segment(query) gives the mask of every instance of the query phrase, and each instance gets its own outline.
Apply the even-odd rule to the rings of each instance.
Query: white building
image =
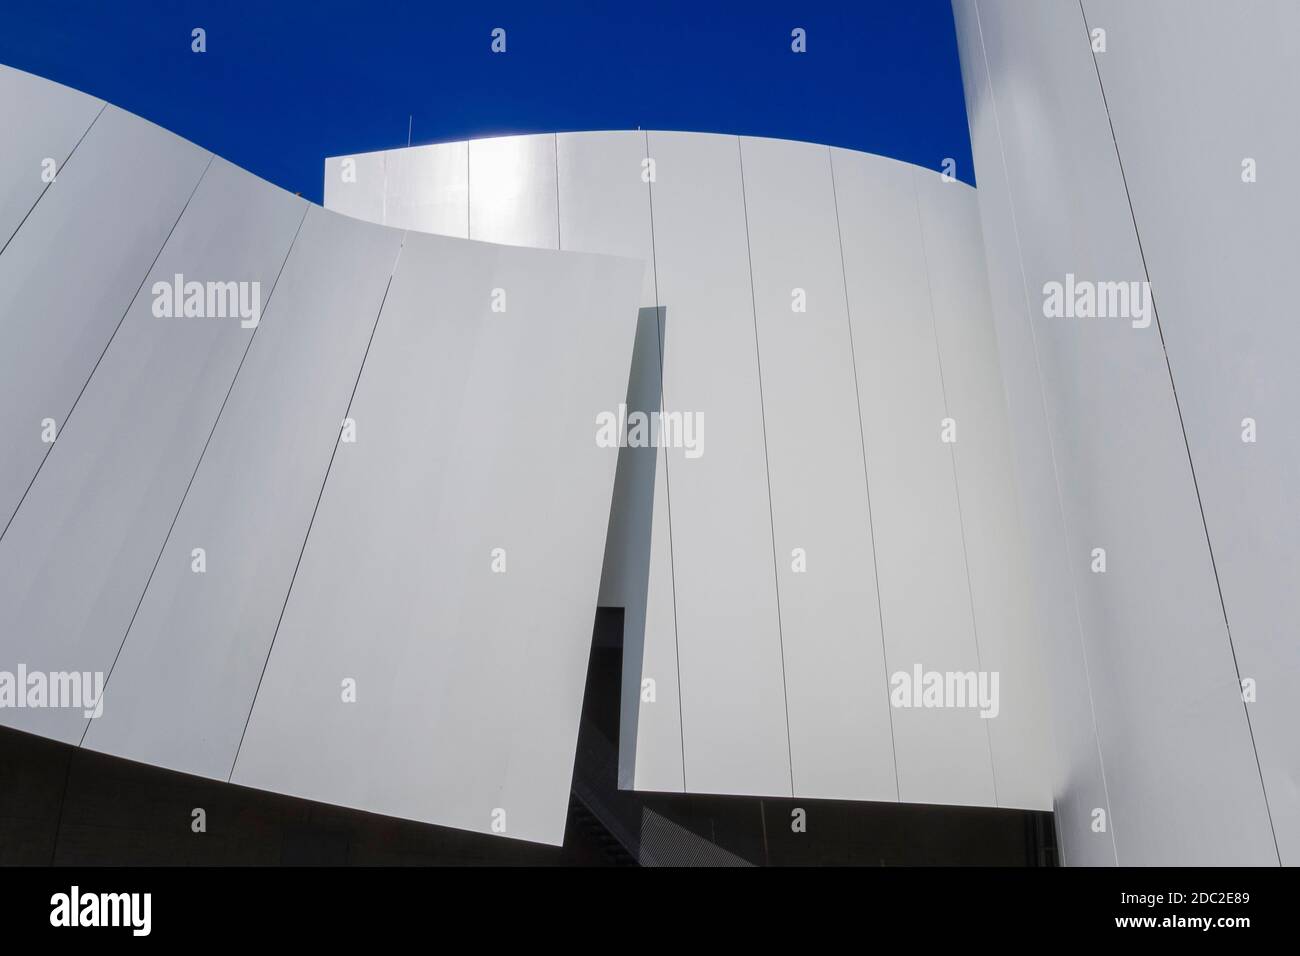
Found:
[[[288,195],[171,134],[85,95],[0,67],[0,319],[11,347],[0,353],[0,672],[103,675],[93,708],[0,705],[0,725],[160,767],[416,820],[553,844],[562,840],[593,616],[598,606],[625,608],[618,783],[626,791],[1052,810],[1063,862],[1076,865],[1291,864],[1300,856],[1300,672],[1298,338],[1288,289],[1300,190],[1286,164],[1297,151],[1299,7],[1277,0],[1239,18],[1206,1],[953,0],[979,189],[934,170],[827,146],[758,138],[639,130],[514,136],[332,157],[325,162],[325,210]]]

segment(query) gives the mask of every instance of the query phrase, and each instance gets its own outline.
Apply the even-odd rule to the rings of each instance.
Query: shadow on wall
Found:
[[[596,618],[563,847],[553,847],[387,817],[204,779],[83,750],[12,730],[0,729],[0,865],[631,865],[1030,865],[1055,865],[1051,814],[997,809],[650,793],[618,789],[616,780],[623,613],[601,608]]]
[[[624,699],[636,700],[643,661],[658,452],[655,447],[619,447],[599,599],[600,606],[625,608],[623,652],[624,656],[623,689]],[[639,309],[626,401],[628,411],[658,412],[662,404],[662,358],[666,324],[666,308],[659,306]],[[621,725],[618,740],[621,752],[633,753],[637,738],[637,707],[632,707]]]
[[[577,846],[583,838],[605,848],[606,860],[644,866],[848,865],[871,866],[1054,866],[1059,864],[1051,813],[996,808],[666,793],[620,789],[617,780],[619,760],[615,742],[619,733],[623,611],[602,607],[597,613],[572,785],[573,798],[564,847]]]

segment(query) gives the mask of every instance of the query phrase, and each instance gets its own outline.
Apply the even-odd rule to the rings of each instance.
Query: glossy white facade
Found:
[[[48,82],[0,67],[0,125],[7,139],[0,180],[0,326],[9,345],[0,352],[3,535],[0,544],[0,672],[102,674],[102,714],[90,717],[81,706],[1,706],[1,725],[140,762],[375,812],[545,843],[562,843],[617,452],[596,444],[594,418],[624,398],[645,264],[639,260],[530,250],[424,235],[360,222],[307,203],[139,119]],[[258,318],[159,315],[156,287],[180,276],[192,282],[258,283]],[[57,160],[57,177],[43,181],[43,158]]]
[[[525,136],[409,148],[326,160],[326,206],[388,225],[526,245],[637,256],[651,262],[628,405],[703,417],[702,454],[678,447],[627,450],[620,461],[600,602],[626,607],[620,784],[635,789],[1037,808],[1051,808],[1046,708],[1030,618],[1024,535],[1014,495],[1008,427],[974,191],[933,171],[850,151],[785,141],[652,131]],[[892,708],[889,679],[918,665],[931,672],[999,672],[999,714],[983,720],[976,709]],[[956,443],[943,441],[944,419],[956,420]]]
[[[1300,656],[1294,626],[1300,615],[1300,424],[1300,380],[1293,367],[1300,341],[1288,282],[1294,267],[1300,186],[1288,167],[1299,150],[1300,6],[1281,0],[1230,8],[1204,0],[1177,2],[954,0],[978,184],[978,195],[1021,491],[1030,530],[1038,629],[1051,662],[1057,820],[1066,864],[1294,864],[1300,861]],[[1145,329],[1120,319],[1045,318],[1043,286],[1069,274],[1092,281],[1149,281],[1155,313]],[[1106,573],[1093,572],[1095,547],[1107,551]],[[1253,699],[1244,702],[1241,681],[1253,682]]]
[[[1274,864],[1300,861],[1300,657],[1292,623],[1300,616],[1300,388],[1289,276],[1300,193],[1287,161],[1298,151],[1300,9],[1286,0],[1262,0],[1241,16],[1204,0],[953,0],[979,191],[929,170],[837,148],[747,137],[644,131],[502,137],[326,160],[326,212],[100,100],[0,67],[0,330],[0,670],[103,672],[108,681],[99,718],[75,708],[0,708],[0,724],[158,766],[403,817],[558,844],[562,836],[595,605],[626,607],[619,785],[643,790],[1054,809],[1065,864]],[[150,287],[176,276],[260,283],[263,321],[156,318]],[[999,675],[997,709],[895,706],[890,678],[915,670]],[[597,414],[628,407],[690,417],[696,445],[614,451],[592,441]],[[1137,283],[1152,293],[1147,317],[1059,318],[1043,311],[1051,282]]]

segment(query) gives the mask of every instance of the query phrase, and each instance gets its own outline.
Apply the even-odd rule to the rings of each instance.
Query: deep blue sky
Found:
[[[715,131],[816,141],[870,151],[937,168],[945,156],[957,158],[959,179],[974,182],[951,10],[948,0],[844,0],[840,3],[636,0],[602,3],[408,2],[249,0],[68,0],[55,3],[6,1],[0,61],[86,91],[159,124],[291,191],[320,202],[324,156],[405,145],[410,113],[415,144],[516,132],[641,128]],[[208,53],[192,54],[190,30],[198,25],[207,29]],[[798,25],[808,31],[808,53],[790,51],[790,30]],[[507,29],[507,54],[490,53],[490,31],[497,26]]]

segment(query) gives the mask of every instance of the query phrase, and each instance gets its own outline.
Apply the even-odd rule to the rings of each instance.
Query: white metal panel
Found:
[[[1048,319],[1042,313],[1044,284],[1071,275],[1091,282],[1132,282],[1146,278],[1082,14],[1074,5],[979,3],[982,33],[1019,229],[1028,306],[1049,413],[1111,810],[1109,821],[1120,863],[1268,863],[1277,859],[1175,401],[1156,324],[1135,329],[1127,319]],[[1107,573],[1091,572],[1091,550],[1107,549]]]
[[[649,543],[644,545],[644,592],[630,590],[625,608],[618,775],[620,788],[680,792],[685,790],[679,666],[670,514],[665,449],[623,449],[639,459],[653,454],[654,469],[638,468],[639,476],[634,487],[615,486],[615,499],[622,500],[622,495],[653,508],[649,523]],[[653,681],[653,699],[647,699],[646,680]],[[655,323],[641,323],[654,334]],[[605,575],[610,568],[608,547]]]
[[[866,446],[887,665],[891,681],[901,672],[912,681],[917,667],[924,673],[971,672],[979,669],[950,444],[941,441],[945,407],[912,166],[838,149],[832,151],[864,441]],[[891,706],[900,799],[905,802],[995,805],[987,725],[976,708]]]
[[[350,409],[349,380],[362,363],[400,234],[315,211],[295,265],[283,272],[307,205],[221,161],[197,151],[196,188],[144,274],[70,421],[0,546],[3,652],[32,671],[102,671],[112,668],[125,636],[149,635],[122,656],[113,698],[126,703],[120,722],[90,725],[96,748],[218,776],[241,727],[271,619],[317,500],[309,493],[337,446],[340,407]],[[558,843],[562,837],[616,451],[595,441],[596,416],[625,398],[643,261],[519,250],[428,237],[402,311],[406,334],[389,343],[361,429],[390,453],[373,471],[388,481],[372,499],[346,492],[336,504],[345,528],[359,499],[370,505],[355,536],[372,547],[331,556],[375,573],[388,592],[438,606],[432,618],[453,641],[429,645],[407,600],[383,606],[400,636],[353,630],[336,643],[382,685],[398,689],[374,708],[347,761],[388,760],[377,776],[350,777],[338,802],[428,819],[425,784],[434,776],[451,823],[496,801],[512,807],[507,835]],[[332,657],[311,629],[305,654],[271,660],[265,690],[281,719],[253,726],[246,774],[268,771],[274,788],[332,800],[340,784],[328,771],[337,741],[282,720],[321,687],[310,680]],[[167,318],[156,312],[154,281],[252,283],[265,307],[284,275],[289,285],[261,340],[235,316]],[[6,708],[6,723],[74,743],[87,724],[78,708]],[[437,745],[451,758],[411,775],[411,730],[426,716],[428,674],[439,680]],[[444,590],[430,597],[426,540],[410,533],[421,507],[441,551],[431,556]],[[490,573],[490,542],[510,549],[510,577]],[[190,537],[210,539],[202,574],[191,566]],[[115,192],[101,178],[82,211]],[[67,264],[75,278],[98,262],[85,254]],[[498,289],[509,294],[508,314],[489,311]],[[125,230],[138,229],[139,209],[122,207]],[[323,591],[334,599],[352,582],[334,580]],[[488,812],[470,827],[486,830],[496,822]],[[376,554],[397,540],[406,554]],[[408,666],[412,646],[428,667]],[[312,250],[317,222],[329,235]],[[363,606],[357,621],[381,617]],[[374,740],[395,742],[374,755]],[[466,738],[465,721],[483,738]]]
[[[386,207],[387,185],[386,173],[387,153],[382,151],[327,158],[325,162],[324,205],[332,211],[381,225],[386,222]]]
[[[639,258],[648,264],[642,288],[641,307],[650,308],[657,306],[654,281],[650,189],[645,170],[647,134],[639,130],[557,134],[559,232],[563,249]]]
[[[1045,661],[1053,736],[1054,806],[1060,853],[1065,864],[1114,865],[1115,855],[1112,830],[1100,836],[1092,830],[1093,808],[1109,810],[1093,714],[1088,663],[1084,653],[1073,581],[1069,574],[1067,544],[1044,400],[1027,312],[1014,216],[974,1],[954,4],[978,186],[977,193],[1004,390],[1012,434],[1013,469],[1033,558],[1028,567],[1035,635]]]
[[[556,151],[556,137],[552,134],[474,140],[469,143],[470,238],[490,242],[554,249],[559,248]]]
[[[791,786],[780,629],[777,608],[762,413],[738,142],[734,137],[651,132],[648,139],[655,168],[652,197],[659,296],[663,310],[665,411],[687,413],[705,421],[700,455],[688,458],[684,447],[666,449],[666,483],[672,506],[672,539],[686,790],[693,792],[790,794]],[[665,719],[662,702],[640,708],[640,725]]]
[[[295,568],[400,245],[402,234],[311,207],[179,512],[106,686],[104,715],[90,723],[84,746],[138,761],[223,780],[228,777]],[[191,551],[197,546],[205,549],[206,569],[202,575],[191,571]]]
[[[1097,59],[1174,378],[1240,674],[1256,680],[1258,697],[1247,706],[1283,864],[1300,863],[1300,749],[1294,740],[1300,717],[1300,657],[1293,627],[1300,614],[1300,511],[1296,506],[1300,477],[1300,378],[1294,370],[1300,342],[1291,283],[1296,261],[1300,187],[1289,166],[1300,150],[1300,46],[1300,6],[1286,0],[1252,4],[1248,15],[1226,16],[1222,5],[1206,2],[1124,4],[1085,2],[1089,25],[1107,29],[1108,52]],[[1242,442],[1242,419],[1256,419],[1257,441]],[[1256,182],[1243,182],[1243,161],[1256,162]]]
[[[611,254],[640,259],[646,263],[640,306],[651,311],[649,335],[639,337],[634,361],[645,363],[650,374],[629,408],[652,412],[660,407],[659,382],[661,359],[657,323],[649,186],[641,176],[647,141],[643,132],[568,133],[557,136],[560,233],[564,250]],[[630,475],[629,467],[653,473],[655,452],[631,447],[621,453],[635,460],[621,468],[612,506],[600,600],[603,606],[627,606],[647,600],[644,556],[650,551],[646,536],[652,530],[645,518],[668,508],[666,500],[653,500],[653,484],[643,492],[623,487]],[[638,508],[637,494],[646,495],[649,509]]]
[[[385,155],[384,223],[397,228],[467,238],[469,229],[469,185],[468,143],[456,142],[390,150]]]
[[[595,444],[595,417],[625,395],[642,263],[494,247],[411,234],[403,251],[351,407],[358,440],[338,447],[232,777],[234,782],[487,833],[503,818],[505,836],[558,844],[562,839],[607,516],[604,506],[612,488],[617,450]],[[493,288],[507,289],[507,312],[490,312]],[[493,548],[504,548],[505,572],[493,573]],[[355,680],[356,702],[344,702],[341,686]]]
[[[5,142],[0,154],[0,250],[7,243],[46,189],[55,184],[69,156],[104,106],[102,101],[35,76],[0,65],[0,129],[4,130]]]
[[[663,406],[670,412],[699,412],[699,401],[675,398],[677,384],[706,399],[724,423],[721,454],[712,447],[698,461],[673,448],[652,467],[647,455],[626,448],[620,467],[600,600],[627,607],[619,785],[643,789],[829,795],[867,792],[863,780],[875,780],[875,799],[896,799],[885,660],[871,664],[844,632],[860,617],[879,643],[868,497],[829,162],[825,149],[771,142],[776,158],[758,173],[748,225],[740,180],[739,142],[697,134],[590,133],[556,137],[557,234],[561,247],[638,254],[651,234],[656,272],[648,272],[641,302],[658,304],[665,357]],[[782,638],[775,581],[789,565],[775,548],[772,586],[760,574],[764,512],[811,522],[835,554],[820,592],[790,568],[787,587],[805,586],[805,600],[783,609],[796,637],[810,646],[790,698],[808,709],[808,725],[771,708],[785,706],[791,666]],[[493,151],[493,181],[523,201],[496,203],[490,210],[499,241],[549,243],[546,137],[517,137],[471,144],[471,216],[475,219],[479,146]],[[970,652],[972,670],[978,662],[952,457],[946,456],[948,574],[954,586],[947,609],[965,615],[964,634],[939,639]],[[792,329],[773,320],[790,309],[791,271],[805,271],[820,289],[838,286],[839,332],[831,308],[812,315],[817,337],[782,337]],[[1031,740],[1043,723],[1007,720],[1004,750],[1019,768],[1009,771],[1012,803],[1041,805],[1045,799],[1016,793],[1040,748]],[[1026,627],[1014,610],[996,606],[1000,592],[1016,588],[1010,571],[981,569],[976,600],[992,618]],[[970,400],[988,402],[989,375],[997,376],[991,326],[957,332],[988,338],[971,346],[988,367],[967,370]],[[798,735],[806,743],[818,777],[802,788],[797,758],[789,785],[778,784],[780,741]],[[973,761],[964,768],[981,802],[995,802],[988,731],[979,724]],[[921,274],[904,271],[904,301],[930,303],[915,199],[904,208]],[[976,488],[1015,519],[1015,506],[1006,488],[988,487],[999,464],[978,456],[971,466]],[[844,466],[853,443],[824,447],[808,422],[826,422],[828,432],[855,429],[859,490]],[[653,396],[655,383],[644,367],[649,337],[644,315],[629,395]],[[970,295],[988,295],[979,259],[939,284],[938,295],[974,282]],[[992,515],[980,514],[977,561],[1006,542]],[[759,394],[759,332],[772,340],[773,396]],[[692,710],[704,729],[703,785],[691,775]],[[933,315],[926,311],[933,396],[944,410]],[[681,157],[668,157],[676,180],[665,180],[664,158],[639,147],[642,140],[682,143]],[[915,798],[937,780],[939,800],[965,800],[937,764]],[[969,202],[934,206],[935,228],[944,228],[945,216],[974,216]],[[654,486],[654,506],[620,509],[619,503]],[[753,364],[736,347],[745,333],[755,335]],[[641,204],[642,174],[654,176],[649,211]],[[745,555],[721,569],[715,556],[721,550]],[[735,646],[747,674],[738,681],[731,673]],[[769,466],[783,488],[766,501]],[[766,706],[756,742],[749,717]],[[855,506],[865,534],[849,535]],[[922,608],[930,598],[899,594],[899,599]],[[827,644],[848,646],[848,659],[827,651]],[[828,159],[820,173],[807,162],[814,154]],[[734,166],[717,144],[736,145]],[[646,679],[655,683],[655,701],[644,700]],[[859,666],[878,671],[878,681],[858,675]],[[750,291],[757,288],[765,307],[755,310]],[[687,145],[704,149],[701,169]],[[823,626],[836,613],[845,628]],[[746,304],[755,328],[743,325]],[[874,701],[862,688],[879,685]],[[750,246],[756,247],[751,287]]]
[[[1051,768],[1044,679],[1031,613],[1032,598],[1028,581],[1031,562],[1015,492],[1007,413],[988,289],[975,191],[959,181],[945,181],[933,171],[916,169],[915,176],[944,390],[949,414],[957,423],[959,440],[953,445],[958,494],[981,668],[999,674],[998,713],[988,720],[998,806],[1051,810]]]
[[[245,328],[239,317],[156,317],[153,284],[184,275],[188,281],[258,282],[266,302],[307,204],[221,161],[213,162],[152,269],[0,545],[0,617],[5,620],[3,658],[37,672],[106,672],[110,670],[255,328]],[[4,709],[0,713],[3,724],[66,742],[79,742],[85,727],[82,708]],[[87,265],[74,260],[71,267],[79,274]]]
[[[829,151],[825,146],[744,137],[740,140],[761,374],[794,791],[795,795],[833,799],[896,800],[898,796],[877,591],[867,481]]]
[[[646,133],[627,131],[562,134],[557,136],[559,232],[564,250],[604,253],[640,259],[646,263],[640,302],[642,309],[628,390],[628,409],[652,412],[661,409],[661,356],[653,258],[649,184],[644,174]],[[677,669],[675,632],[650,641],[651,650],[673,651],[671,659],[659,661],[644,658],[646,619],[672,628],[671,554],[668,537],[668,504],[660,449],[622,448],[613,497],[599,600],[602,606],[624,607],[625,677],[630,691],[623,698],[620,762],[628,773],[635,758],[641,675],[643,668],[656,674],[656,704],[662,692],[666,711],[674,711],[677,704]],[[680,725],[674,713],[655,725],[662,728],[675,769],[669,773],[680,777]],[[649,563],[657,567],[652,577]],[[648,601],[657,606],[649,612]]]
[[[48,190],[0,258],[0,326],[6,345],[0,352],[0,457],[0,520],[7,524],[52,445],[43,441],[44,419],[51,419],[62,432],[73,406],[208,164],[211,155],[163,130],[108,106],[78,147],[76,160],[61,174],[56,189]]]

